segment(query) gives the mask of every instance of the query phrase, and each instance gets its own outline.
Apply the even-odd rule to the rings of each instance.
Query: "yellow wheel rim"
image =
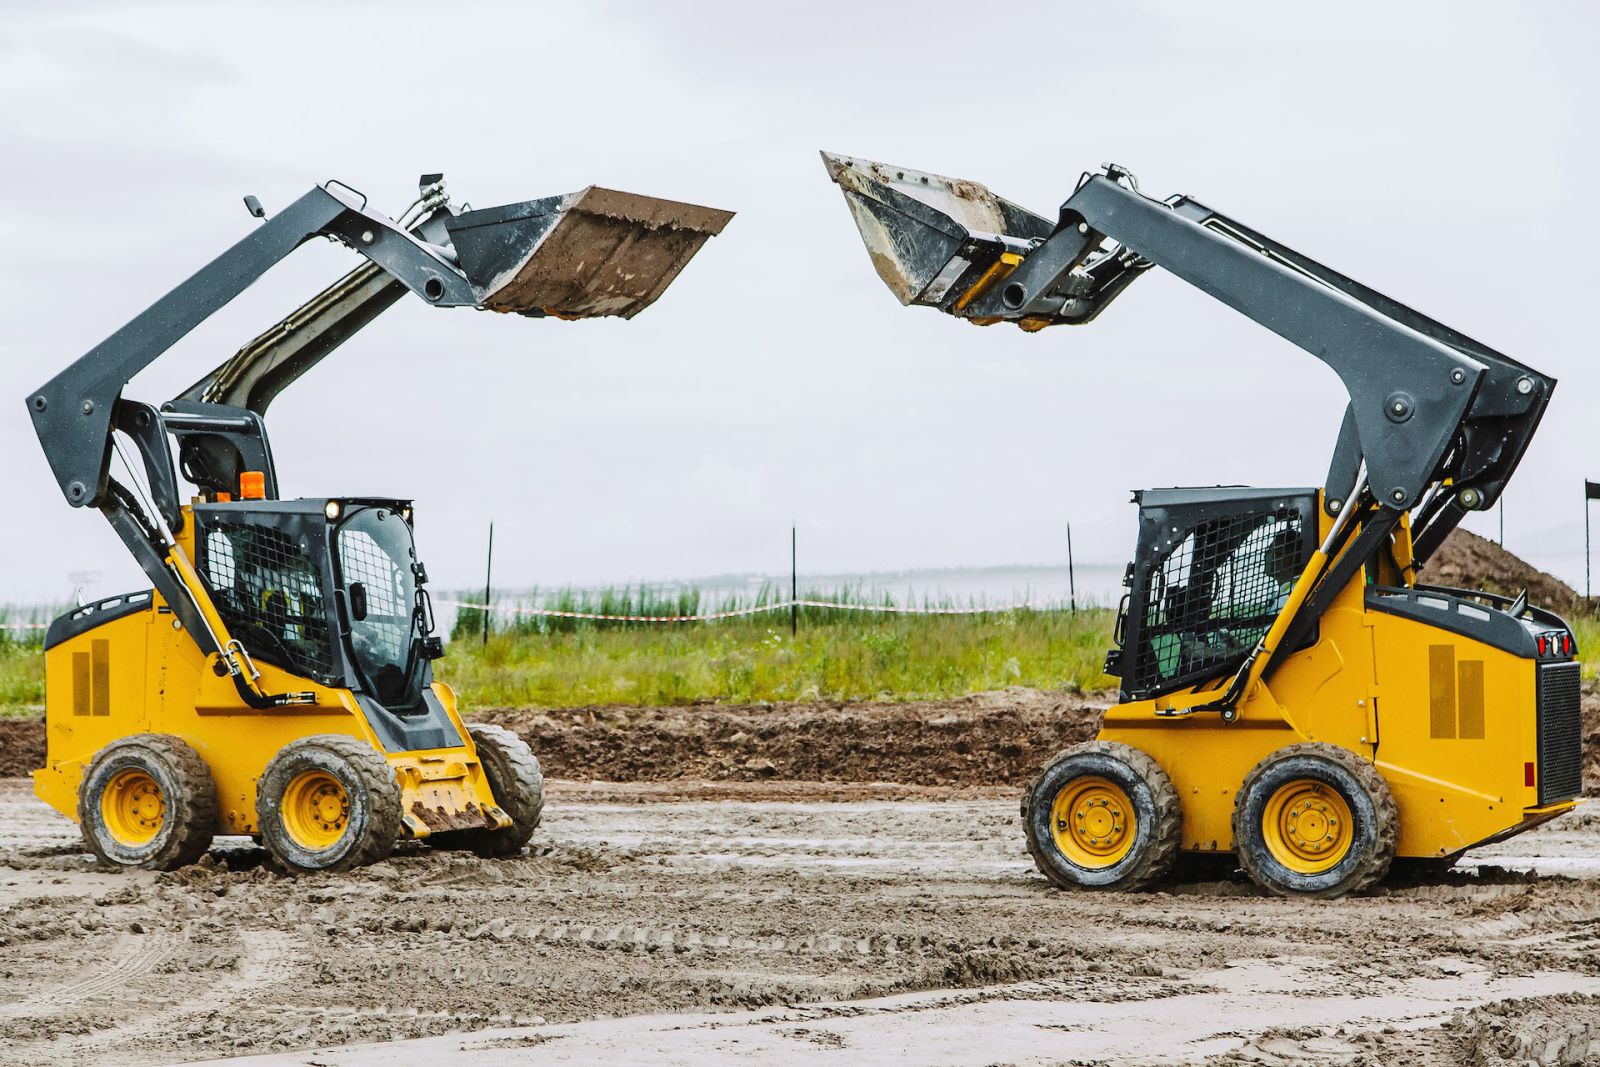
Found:
[[[152,775],[140,768],[128,768],[115,773],[106,784],[101,795],[100,804],[103,823],[114,839],[125,847],[140,847],[152,841],[160,831],[165,817],[165,804],[160,785]]]
[[[284,792],[280,810],[284,830],[297,845],[309,851],[321,851],[337,843],[348,828],[350,807],[348,793],[336,777],[322,770],[307,770],[294,777]]]
[[[1354,840],[1354,822],[1349,805],[1339,792],[1326,783],[1310,779],[1295,779],[1278,788],[1269,799],[1263,812],[1263,837],[1269,851],[1277,861],[1290,871],[1301,874],[1316,874],[1332,869],[1347,856]]]
[[[1127,856],[1136,838],[1137,820],[1132,802],[1124,790],[1114,782],[1100,776],[1084,776],[1070,781],[1063,786],[1052,803],[1051,818],[1052,835],[1058,849],[1073,864],[1086,869],[1102,869],[1112,867]]]

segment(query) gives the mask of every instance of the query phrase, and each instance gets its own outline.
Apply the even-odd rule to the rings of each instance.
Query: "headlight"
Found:
[[[408,524],[410,524],[412,520],[412,508],[410,505],[406,505],[401,508],[400,514],[402,519]]]
[[[329,522],[337,520],[340,516],[343,508],[338,500],[330,500],[325,504],[324,511],[325,516]]]

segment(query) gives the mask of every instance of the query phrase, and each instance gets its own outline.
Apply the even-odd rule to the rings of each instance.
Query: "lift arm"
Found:
[[[1278,649],[1299,647],[1339,591],[1380,551],[1389,551],[1402,514],[1411,516],[1411,558],[1395,562],[1406,573],[1425,561],[1469,510],[1491,507],[1520,461],[1548,403],[1555,381],[1184,196],[1159,200],[1143,195],[1131,173],[1115,165],[1082,177],[1052,223],[974,183],[823,152],[828,173],[842,189],[878,274],[905,304],[923,304],[982,325],[1011,321],[1025,330],[1089,322],[1143,272],[1158,265],[1326,362],[1350,396],[1327,477],[1322,505],[1336,520],[1271,626],[1223,691],[1192,692],[1172,713],[1214,708],[1231,721],[1241,695],[1274,668]]]
[[[322,235],[347,245],[370,261],[212,373],[181,399],[239,406],[260,415],[273,395],[409,290],[430,304],[563,317],[632,316],[655,300],[699,247],[729,221],[731,213],[591,187],[576,194],[457,214],[445,207],[415,232],[366,207],[364,198],[331,181],[306,193],[37,390],[27,400],[34,425],[63,493],[73,506],[99,506],[106,498],[114,410],[128,381],[306,241]],[[278,374],[264,392],[240,386],[280,349],[292,349],[291,374]]]
[[[1009,320],[1028,330],[1090,321],[1148,267],[1160,266],[1326,362],[1340,378],[1350,398],[1327,480],[1326,507],[1336,514],[1364,462],[1374,501],[1390,511],[1412,511],[1417,562],[1424,561],[1468,510],[1492,507],[1523,454],[1556,385],[1551,379],[1184,196],[1158,201],[1142,194],[1130,173],[1116,166],[1083,177],[1052,223],[970,182],[824,153],[824,162],[845,195],[878,272],[904,303],[927,305],[983,325]]]
[[[71,505],[100,509],[204,653],[220,655],[251,706],[297,702],[301,693],[266,697],[242,681],[256,672],[240,646],[229,638],[205,588],[174,538],[184,520],[168,437],[178,438],[183,472],[206,494],[237,493],[240,470],[261,471],[268,499],[277,497],[277,482],[262,416],[274,396],[410,291],[429,304],[568,318],[635,315],[655,301],[709,237],[721,232],[733,213],[599,188],[482,210],[454,210],[444,195],[441,175],[423,175],[419,198],[400,223],[367,208],[365,197],[335,181],[309,190],[26,398],[31,418],[61,490]],[[324,236],[357,251],[367,261],[250,343],[185,393],[158,407],[123,397],[128,381],[306,241]],[[148,495],[111,477],[111,460],[119,432],[133,443],[142,462]],[[253,214],[264,215],[252,198],[246,198]]]

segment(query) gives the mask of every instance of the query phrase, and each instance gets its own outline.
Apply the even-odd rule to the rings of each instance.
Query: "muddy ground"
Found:
[[[353,874],[292,879],[275,875],[246,839],[223,841],[201,866],[170,874],[97,872],[82,852],[73,825],[33,800],[24,781],[0,782],[0,1064],[148,1064],[274,1052],[273,1064],[688,1062],[713,1063],[1498,1063],[1560,1046],[1571,1063],[1600,1048],[1600,816],[1573,815],[1433,880],[1395,878],[1371,895],[1332,904],[1269,899],[1238,878],[1180,882],[1146,894],[1069,894],[1049,889],[1024,856],[1013,789],[775,782],[649,785],[553,784],[548,819],[527,855],[498,863],[418,848]],[[334,1045],[422,1038],[422,1045],[333,1050]]]
[[[412,846],[386,863],[341,876],[279,877],[247,839],[223,839],[200,866],[169,874],[96,870],[71,824],[35,801],[23,779],[0,779],[0,1064],[154,1064],[259,1055],[261,1067],[392,1067],[392,1063],[539,1064],[626,1062],[717,1064],[1479,1064],[1600,1062],[1600,813],[1576,812],[1539,831],[1478,852],[1451,873],[1398,871],[1369,895],[1332,903],[1275,900],[1227,869],[1189,873],[1149,894],[1062,893],[1049,888],[1024,854],[1016,804],[1019,788],[1053,752],[1094,734],[1109,697],[1016,690],[938,702],[483,711],[472,717],[512,726],[536,748],[553,778],[546,822],[526,855],[496,863]],[[1456,535],[1425,577],[1516,592],[1547,578],[1484,541]],[[0,777],[23,774],[43,761],[42,722],[0,719]],[[1600,695],[1585,691],[1586,782],[1600,785]],[[1534,591],[1535,600],[1564,605],[1562,587]]]

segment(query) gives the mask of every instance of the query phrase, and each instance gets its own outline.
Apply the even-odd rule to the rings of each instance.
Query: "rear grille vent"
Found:
[[[1538,672],[1537,694],[1538,746],[1538,800],[1541,806],[1577,797],[1582,792],[1581,709],[1581,689],[1580,668],[1577,662],[1540,665]]]

